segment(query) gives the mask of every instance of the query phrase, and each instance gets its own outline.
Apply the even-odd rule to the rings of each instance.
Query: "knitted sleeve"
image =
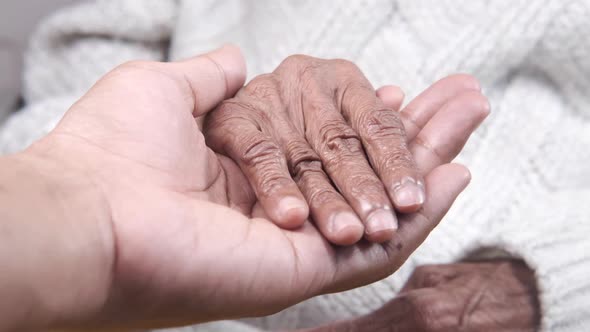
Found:
[[[488,253],[498,248],[514,257],[523,259],[535,272],[541,307],[543,331],[573,332],[586,330],[590,324],[590,242],[587,237],[590,232],[590,206],[588,202],[590,190],[574,190],[548,194],[523,209],[512,225],[507,225],[473,242],[471,250],[475,252],[484,247]]]
[[[508,122],[502,124],[505,137],[512,137],[516,131],[520,137],[512,143],[520,152],[506,162],[518,173],[512,188],[503,187],[501,191],[510,192],[513,199],[505,199],[503,205],[508,212],[503,212],[500,205],[488,222],[489,227],[471,245],[475,247],[497,247],[525,260],[536,273],[542,314],[543,331],[569,332],[589,330],[590,326],[590,148],[590,75],[589,39],[582,36],[590,25],[587,18],[590,8],[586,2],[575,1],[563,6],[545,32],[530,58],[521,66],[527,68],[512,76],[513,88],[509,88],[498,107],[500,112],[525,113],[526,117],[513,116],[509,119],[518,129],[511,131]],[[493,185],[487,185],[485,191],[494,191]],[[494,175],[490,171],[487,176],[493,181]],[[502,223],[502,214],[509,215]],[[512,149],[504,145],[505,150]]]
[[[172,29],[175,23],[177,2],[173,0],[97,0],[62,9],[46,19],[38,28],[32,38],[25,62],[23,94],[26,107],[14,114],[0,129],[0,154],[19,151],[51,130],[71,104],[81,97],[99,78],[118,65],[130,60],[165,60]]]

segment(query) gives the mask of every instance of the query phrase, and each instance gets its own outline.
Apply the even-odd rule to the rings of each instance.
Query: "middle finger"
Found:
[[[324,168],[337,188],[360,218],[365,225],[365,237],[372,242],[382,242],[390,239],[393,233],[397,228],[397,220],[390,201],[383,185],[367,161],[362,145],[357,134],[347,123],[331,101],[308,102],[306,107],[315,111],[307,113],[314,116],[306,120],[307,126],[306,133],[308,142],[312,143],[314,149],[320,157]]]

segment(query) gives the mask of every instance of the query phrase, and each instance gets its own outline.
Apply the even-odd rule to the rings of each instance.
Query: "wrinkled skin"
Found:
[[[342,331],[409,332],[518,332],[535,331],[539,328],[540,314],[534,272],[521,261],[515,260],[498,260],[494,261],[421,266],[417,268],[398,296],[373,313],[359,319],[334,325],[323,330]]]
[[[62,227],[72,238],[103,243],[88,255],[84,276],[93,276],[92,282],[71,285],[71,292],[65,294],[51,324],[58,327],[85,327],[150,328],[174,326],[223,319],[271,314],[310,297],[365,285],[388,276],[398,268],[434,228],[469,181],[469,173],[462,165],[446,164],[456,156],[472,132],[490,111],[475,79],[464,75],[449,77],[433,85],[401,112],[411,152],[428,189],[423,207],[416,213],[399,216],[399,227],[391,240],[381,244],[364,242],[348,247],[334,247],[310,221],[295,230],[283,229],[267,219],[252,217],[252,208],[261,205],[237,163],[225,155],[215,153],[208,147],[196,121],[223,100],[232,97],[243,85],[245,74],[243,60],[236,49],[228,47],[209,54],[177,63],[132,62],[119,67],[102,79],[67,113],[56,129],[19,157],[24,161],[34,160],[61,184],[76,183],[76,194],[84,187],[101,213],[69,215],[66,225],[96,224],[104,233],[84,232],[82,227]],[[391,109],[402,102],[387,88],[379,90],[380,99]],[[72,270],[62,272],[75,275],[79,270],[72,263]]]
[[[344,60],[326,60],[300,55],[286,58],[273,73],[256,77],[233,98],[223,102],[217,110],[209,115],[206,125],[207,144],[220,153],[228,155],[236,161],[248,178],[267,216],[283,227],[294,228],[301,226],[308,216],[308,211],[323,235],[335,244],[345,245],[356,243],[365,234],[368,240],[378,242],[390,241],[398,223],[393,209],[404,212],[416,212],[424,202],[424,187],[422,177],[407,146],[405,130],[399,112],[385,106],[361,71],[353,64]]]

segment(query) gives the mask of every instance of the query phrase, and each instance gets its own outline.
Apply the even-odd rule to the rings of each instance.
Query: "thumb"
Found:
[[[184,78],[192,91],[194,104],[193,115],[196,117],[202,116],[211,110],[223,100],[233,96],[244,84],[246,77],[246,65],[245,60],[239,48],[234,45],[226,45],[211,52],[178,62],[171,63],[169,68],[177,75]]]

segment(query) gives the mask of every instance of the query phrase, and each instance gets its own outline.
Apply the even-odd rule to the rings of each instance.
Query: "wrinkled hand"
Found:
[[[376,312],[352,323],[358,331],[419,332],[452,332],[457,331],[472,332],[491,332],[536,331],[539,325],[540,316],[534,272],[521,261],[512,260],[495,261],[424,266],[417,268],[398,296]]]
[[[219,108],[207,117],[205,135],[208,143],[216,152],[227,155],[236,161],[249,180],[267,217],[286,229],[300,227],[308,217],[308,211],[323,235],[335,244],[347,245],[356,243],[364,234],[369,241],[382,242],[390,240],[398,226],[393,204],[401,212],[415,212],[422,206],[425,196],[423,179],[408,148],[403,122],[397,108],[402,99],[401,91],[397,90],[397,104],[393,110],[383,103],[361,71],[351,62],[343,60],[326,60],[300,55],[288,57],[273,73],[256,77],[233,98],[223,102]]]
[[[469,181],[469,172],[460,165],[449,164],[490,109],[473,79],[467,76],[455,76],[442,80],[424,92],[402,112],[412,153],[428,188],[423,207],[416,213],[400,216],[398,229],[391,240],[381,244],[362,243],[348,247],[333,247],[310,222],[295,230],[286,230],[265,219],[250,217],[252,208],[260,205],[240,167],[227,156],[216,154],[206,146],[196,118],[202,116],[242,87],[245,75],[243,60],[235,48],[225,48],[206,55],[176,63],[133,62],[117,68],[102,79],[70,109],[54,131],[17,157],[43,167],[42,173],[61,184],[76,183],[73,189],[64,188],[59,193],[61,208],[68,200],[90,200],[96,207],[75,214],[66,209],[63,231],[77,241],[63,244],[71,254],[84,247],[84,282],[71,283],[67,293],[58,293],[59,299],[52,308],[52,326],[156,328],[230,318],[271,314],[312,296],[349,289],[378,280],[394,272],[434,228]],[[80,274],[78,262],[67,262],[59,272],[68,276]],[[103,232],[85,232],[84,229],[99,229]],[[100,243],[91,248],[86,243]],[[81,227],[91,223],[97,227]]]

